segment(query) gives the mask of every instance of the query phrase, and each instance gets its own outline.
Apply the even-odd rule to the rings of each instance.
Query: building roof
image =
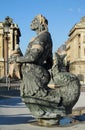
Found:
[[[75,24],[72,28],[69,33],[69,37],[76,29],[85,29],[85,16],[81,18],[80,22]]]

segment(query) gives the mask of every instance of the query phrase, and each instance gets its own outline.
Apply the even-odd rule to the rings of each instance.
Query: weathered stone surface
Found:
[[[77,77],[74,75],[67,72],[62,72],[62,62],[59,62],[59,55],[58,58],[56,53],[55,56],[55,61],[53,65],[52,46],[52,41],[50,33],[49,34],[48,29],[47,27],[48,23],[47,19],[43,16],[41,15],[39,15],[35,17],[31,24],[31,29],[37,32],[37,36],[32,40],[30,42],[27,48],[25,55],[16,58],[16,63],[18,63],[22,65],[21,72],[22,73],[21,94],[22,98],[25,103],[30,110],[33,116],[35,116],[38,121],[44,121],[44,124],[48,124],[47,123],[49,119],[49,125],[55,124],[60,118],[69,114],[72,112],[72,108],[78,100],[80,93],[80,83]],[[55,88],[53,89],[48,87],[51,86],[53,86],[51,85],[58,86],[58,88],[53,87]]]

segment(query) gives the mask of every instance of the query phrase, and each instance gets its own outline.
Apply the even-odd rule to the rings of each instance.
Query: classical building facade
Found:
[[[18,25],[14,23],[11,23],[10,29],[9,30],[9,34],[8,32],[7,37],[5,37],[4,26],[3,27],[3,22],[0,22],[0,77],[6,76],[7,72],[6,73],[7,69],[9,69],[8,61],[4,60],[7,58],[5,58],[6,56],[9,60],[10,55],[10,51],[15,49],[16,44],[19,44],[19,39],[21,35],[20,30],[18,27]],[[6,66],[5,62],[7,62],[8,68],[6,68],[5,64]]]
[[[69,33],[69,37],[67,41],[66,42],[66,52],[67,56],[66,59],[69,63],[70,61],[70,72],[71,72],[77,75],[79,78],[81,82],[81,83],[85,83],[85,17],[82,17],[79,23],[75,24],[72,29],[71,29]]]

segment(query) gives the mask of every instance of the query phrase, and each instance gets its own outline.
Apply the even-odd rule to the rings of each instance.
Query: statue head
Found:
[[[48,20],[42,15],[40,14],[36,16],[32,21],[31,25],[30,26],[33,31],[37,31],[39,33],[45,30],[47,31],[48,29]]]

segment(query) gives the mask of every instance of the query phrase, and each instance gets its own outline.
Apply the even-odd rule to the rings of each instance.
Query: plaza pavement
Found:
[[[20,97],[14,97],[10,98],[4,98],[0,99],[0,130],[44,130],[42,129],[47,130],[85,130],[85,122],[82,122],[74,124],[75,125],[64,127],[66,126],[61,127],[63,126],[60,127],[56,125],[57,126],[51,127],[44,127],[37,125],[37,123],[35,121],[34,117],[31,115],[29,110],[23,102],[22,102]],[[74,107],[74,108],[79,107],[84,107],[85,105],[85,92],[81,92],[80,98],[79,99],[77,103]]]

